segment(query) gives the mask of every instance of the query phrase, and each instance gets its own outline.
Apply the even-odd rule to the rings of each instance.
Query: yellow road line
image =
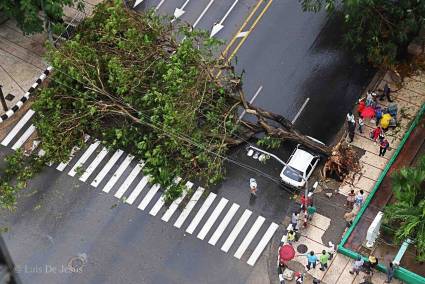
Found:
[[[258,22],[269,8],[273,0],[270,0],[260,14],[256,19],[250,28],[247,33],[238,44],[229,57],[228,60],[231,60],[242,45],[248,37],[251,31],[254,29]]]
[[[242,31],[251,19],[252,17],[258,9],[264,0],[259,0],[258,2],[247,18],[245,20],[240,28],[229,43],[224,50],[222,54],[223,54],[223,56],[227,54],[228,51],[233,44],[237,38],[238,36]]]

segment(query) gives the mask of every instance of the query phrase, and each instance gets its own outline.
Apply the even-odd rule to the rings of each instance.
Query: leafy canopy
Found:
[[[61,21],[63,16],[63,8],[66,6],[76,6],[79,10],[83,9],[84,0],[2,0],[0,3],[0,10],[7,15],[7,16],[16,20],[18,25],[25,34],[30,34],[43,32],[45,23],[49,21],[53,23],[57,23]]]
[[[317,12],[322,9],[326,9],[330,14],[336,10],[341,10],[345,18],[345,33],[344,38],[346,46],[355,52],[359,60],[366,60],[376,65],[389,66],[396,63],[399,55],[405,52],[408,44],[419,31],[420,27],[425,24],[425,1],[413,0],[342,0],[342,5],[338,6],[339,1],[333,0],[299,0],[304,10]]]
[[[387,206],[385,209],[385,217],[388,222],[397,224],[398,226],[396,230],[395,237],[399,242],[401,242],[408,238],[415,240],[415,245],[417,249],[417,257],[418,261],[425,261],[425,156],[423,156],[416,167],[406,168],[401,169],[393,174],[392,179],[393,192],[396,199],[395,203]]]
[[[108,3],[97,6],[95,13],[80,25],[75,36],[57,49],[52,48],[48,54],[48,60],[55,68],[48,86],[41,91],[33,107],[36,111],[36,126],[47,156],[53,161],[66,161],[73,146],[83,144],[84,133],[105,142],[105,146],[126,150],[145,162],[144,172],[151,175],[152,181],[166,187],[172,185],[173,177],[201,180],[206,186],[215,183],[223,177],[223,159],[228,147],[225,138],[236,130],[237,107],[238,103],[230,94],[234,85],[230,81],[236,78],[229,72],[224,72],[219,81],[214,75],[224,61],[213,55],[219,41],[210,38],[206,32],[193,31],[183,26],[177,29],[152,12],[140,15],[126,9],[119,1],[115,4]],[[173,185],[167,194],[170,199],[177,197],[183,188]],[[177,43],[177,37],[186,38],[181,43]]]

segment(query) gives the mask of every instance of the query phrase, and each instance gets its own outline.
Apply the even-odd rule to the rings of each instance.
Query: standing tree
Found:
[[[420,28],[425,22],[425,1],[411,0],[343,0],[340,8],[335,0],[300,0],[303,10],[316,12],[324,8],[331,14],[336,10],[340,11],[344,14],[345,24],[345,32],[344,39],[346,46],[355,52],[359,60],[366,60],[378,66],[390,66],[397,62],[398,56],[406,52],[407,46],[412,39],[418,34]]]
[[[82,10],[84,6],[84,0],[2,0],[0,3],[0,10],[7,15],[7,16],[16,20],[18,25],[25,34],[30,34],[43,32],[46,29],[50,31],[53,27],[53,26],[62,22],[63,12],[64,6],[75,6],[80,10]]]
[[[394,173],[392,179],[393,192],[396,199],[395,203],[385,207],[385,218],[390,223],[397,224],[395,237],[398,242],[401,242],[409,238],[415,241],[415,245],[417,249],[417,261],[425,261],[425,156],[423,156],[416,167],[404,168]]]

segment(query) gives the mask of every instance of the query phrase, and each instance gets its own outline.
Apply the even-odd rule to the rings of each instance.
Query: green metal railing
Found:
[[[338,251],[343,254],[349,257],[354,258],[358,257],[360,254],[344,247],[349,237],[361,218],[372,199],[379,187],[387,173],[399,154],[410,135],[413,130],[417,125],[421,119],[425,112],[425,104],[423,104],[421,108],[416,117],[410,126],[407,132],[405,133],[401,142],[388,163],[380,175],[377,181],[362,207],[355,218],[352,224],[343,237],[341,241],[338,245]],[[425,283],[425,278],[402,267],[398,267],[395,271],[395,277],[407,283],[416,284]],[[386,273],[386,267],[380,263],[377,268],[381,271]]]

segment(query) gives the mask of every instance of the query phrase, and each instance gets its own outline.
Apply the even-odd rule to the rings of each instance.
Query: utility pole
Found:
[[[8,109],[4,96],[2,89],[2,85],[0,85],[0,100],[3,108],[6,113],[8,110]]]

